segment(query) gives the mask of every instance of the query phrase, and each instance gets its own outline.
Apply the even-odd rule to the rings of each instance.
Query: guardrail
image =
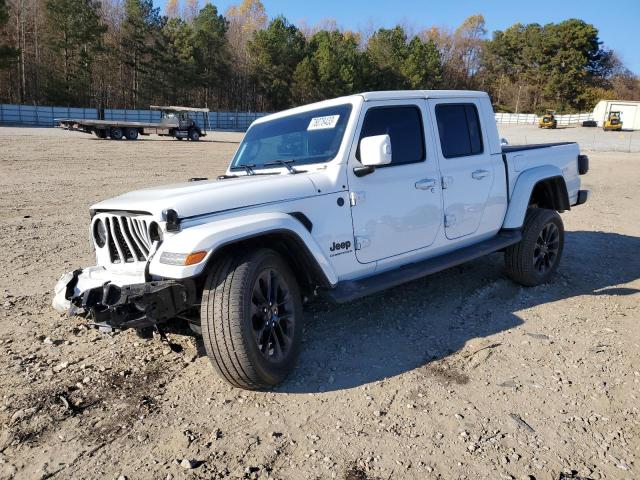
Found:
[[[496,113],[495,116],[496,122],[502,124],[537,124],[541,117],[534,114]],[[575,114],[554,115],[559,125],[564,126],[575,124],[580,124],[585,121],[593,120],[593,113],[579,113]]]
[[[56,127],[58,119],[69,118],[88,120],[94,120],[99,118],[98,110],[94,108],[75,108],[48,106],[18,105],[9,104],[0,104],[0,124],[45,127]],[[268,114],[260,112],[243,112],[213,111],[208,113],[208,124],[207,128],[225,130],[246,131],[253,121]],[[160,112],[153,110],[104,109],[104,120],[134,121],[139,122],[159,122],[161,117]],[[202,120],[202,113],[197,113],[198,120]]]

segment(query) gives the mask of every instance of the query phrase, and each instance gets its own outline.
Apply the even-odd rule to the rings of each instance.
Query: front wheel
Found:
[[[191,129],[188,134],[190,140],[193,141],[199,141],[200,137],[200,133],[195,129]]]
[[[301,296],[294,274],[280,255],[269,249],[261,249],[238,256],[229,255],[213,264],[204,288],[201,307],[201,328],[206,351],[213,366],[222,378],[232,385],[253,390],[272,387],[282,382],[293,368],[300,349],[303,319]]]
[[[535,286],[547,282],[557,269],[562,255],[564,243],[564,229],[562,220],[559,214],[553,210],[538,208],[529,208],[526,215],[522,235],[522,240],[517,244],[507,248],[505,252],[505,263],[508,276],[515,281],[525,286]]]

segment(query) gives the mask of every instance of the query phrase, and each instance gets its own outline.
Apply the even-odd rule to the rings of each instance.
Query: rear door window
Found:
[[[435,110],[442,153],[445,158],[453,158],[457,157],[481,154],[483,150],[482,136],[477,108],[474,104],[437,104]]]

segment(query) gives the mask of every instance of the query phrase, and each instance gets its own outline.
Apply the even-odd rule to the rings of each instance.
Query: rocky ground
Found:
[[[0,303],[0,478],[129,478],[244,478],[382,480],[401,478],[629,479],[640,478],[640,208],[640,154],[591,152],[591,172],[583,181],[594,193],[589,203],[563,215],[568,233],[563,263],[552,284],[524,290],[504,278],[499,253],[342,307],[317,302],[309,306],[302,355],[294,375],[276,391],[256,393],[231,388],[216,377],[196,338],[170,335],[184,350],[176,354],[158,340],[140,340],[132,331],[108,336],[86,327],[84,320],[57,314],[50,306],[52,288],[61,273],[93,262],[87,229],[89,204],[135,188],[221,173],[237,145],[237,135],[215,135],[198,144],[148,138],[137,142],[115,142],[53,129],[0,128],[0,208],[3,212]]]

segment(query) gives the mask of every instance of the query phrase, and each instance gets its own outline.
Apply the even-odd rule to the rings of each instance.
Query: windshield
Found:
[[[247,132],[231,164],[231,169],[241,169],[247,166],[255,168],[278,166],[278,162],[282,161],[296,165],[327,162],[335,157],[340,146],[352,108],[350,104],[336,106],[313,110],[276,119],[254,125]]]

